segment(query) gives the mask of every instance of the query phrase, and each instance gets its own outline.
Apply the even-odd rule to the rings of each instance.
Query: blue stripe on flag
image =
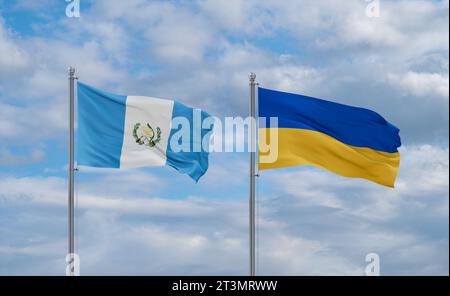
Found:
[[[367,109],[350,106],[306,96],[288,93],[262,88],[258,88],[258,100],[259,116],[268,118],[273,117],[278,117],[278,128],[293,128],[317,131],[332,137],[346,144],[358,147],[365,147],[380,151],[392,153],[397,152],[397,148],[401,145],[399,134],[399,129],[387,121],[381,116],[375,112]],[[266,126],[259,127],[267,127],[268,121],[266,119]]]
[[[110,168],[120,168],[120,159],[123,141],[126,105],[126,97],[105,92],[82,83],[78,81],[77,85],[78,99],[78,122],[77,163],[81,165]]]
[[[180,103],[174,102],[172,117],[172,119],[178,117],[184,117],[189,121],[190,133],[189,146],[190,144],[190,152],[186,152],[182,151],[178,152],[173,151],[170,143],[173,135],[179,131],[181,127],[172,127],[166,154],[167,158],[166,163],[180,172],[188,175],[197,182],[200,178],[208,169],[208,152],[202,150],[201,143],[205,135],[210,134],[212,128],[208,129],[201,129],[201,134],[200,135],[199,126],[201,128],[201,122],[210,115],[201,110],[201,120],[198,127],[194,128],[193,109]],[[193,152],[194,145],[200,145],[201,152]],[[181,139],[185,141],[189,139]]]

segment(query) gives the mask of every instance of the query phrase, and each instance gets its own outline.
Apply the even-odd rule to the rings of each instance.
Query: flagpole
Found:
[[[73,260],[75,260],[74,256],[75,252],[75,242],[74,231],[75,225],[74,221],[75,217],[74,212],[75,209],[74,204],[74,175],[75,171],[74,166],[74,104],[74,83],[76,78],[75,75],[75,68],[69,67],[68,71],[69,77],[69,153],[68,176],[68,249],[70,258],[70,262],[68,262],[70,267],[69,273],[70,277],[75,275],[75,265]]]
[[[255,253],[255,191],[255,136],[256,125],[255,110],[255,93],[256,83],[255,81],[256,77],[255,73],[249,73],[250,99],[250,185],[249,208],[249,224],[250,232],[249,230],[250,266],[250,276],[255,276],[255,258],[256,260]]]

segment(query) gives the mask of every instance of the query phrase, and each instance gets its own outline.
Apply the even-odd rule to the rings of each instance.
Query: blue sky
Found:
[[[67,247],[66,186],[68,102],[67,93],[67,66],[75,66],[81,81],[116,93],[170,98],[203,109],[216,116],[245,116],[248,106],[248,73],[254,71],[261,86],[318,97],[375,110],[400,128],[403,146],[400,172],[395,189],[385,188],[364,180],[346,179],[316,168],[302,167],[263,172],[258,181],[258,274],[307,275],[364,274],[366,253],[377,252],[381,260],[381,274],[448,274],[449,270],[449,188],[448,129],[449,76],[448,1],[380,1],[380,17],[371,18],[366,15],[367,2],[362,0],[322,1],[286,1],[226,0],[207,1],[81,0],[81,18],[66,18],[64,0],[18,1],[0,0],[0,274],[64,274]],[[248,158],[244,153],[217,153],[210,156],[210,169],[198,184],[168,168],[96,172],[81,170],[77,176],[77,249],[81,259],[81,273],[87,275],[113,274],[148,275],[248,274],[248,250]]]

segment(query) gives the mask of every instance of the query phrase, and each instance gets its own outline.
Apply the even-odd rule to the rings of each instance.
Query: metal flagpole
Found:
[[[250,72],[249,76],[250,94],[250,161],[250,185],[249,208],[249,214],[250,222],[249,220],[250,231],[249,236],[250,258],[250,276],[255,276],[255,241],[256,243],[255,236],[255,174],[255,131],[256,127],[255,108],[255,100],[256,74]]]
[[[74,204],[74,175],[75,171],[74,164],[74,100],[74,83],[76,78],[75,75],[75,68],[69,67],[68,71],[69,77],[69,145],[69,154],[68,177],[68,247],[70,259],[69,266],[70,266],[69,275],[75,275],[75,266],[74,262],[75,258],[75,239],[74,235],[75,225],[74,221],[75,217],[74,212],[75,209]]]

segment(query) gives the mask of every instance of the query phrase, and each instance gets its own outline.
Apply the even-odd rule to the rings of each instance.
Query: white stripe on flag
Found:
[[[151,97],[135,96],[128,96],[126,100],[126,107],[124,133],[120,164],[120,168],[128,168],[146,166],[163,166],[166,162],[166,153],[168,141],[170,135],[171,129],[173,106],[174,102],[170,100],[165,100]],[[155,133],[154,140],[158,139],[157,138],[156,132],[158,127],[161,129],[161,136],[155,147],[149,147],[147,144],[139,145],[133,135],[133,129],[137,123],[140,123],[140,129],[137,133],[140,137],[143,127],[149,124]]]

